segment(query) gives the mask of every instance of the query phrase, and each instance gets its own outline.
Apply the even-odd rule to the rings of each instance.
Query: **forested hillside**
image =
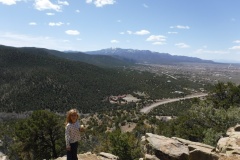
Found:
[[[107,110],[90,114],[81,114],[80,123],[85,125],[86,129],[82,134],[82,138],[79,144],[78,153],[85,153],[91,151],[92,153],[107,152],[119,156],[120,160],[133,160],[138,159],[144,156],[140,148],[141,137],[148,133],[152,133],[169,137],[178,137],[215,146],[220,137],[225,136],[226,130],[230,127],[235,125],[240,122],[240,113],[239,102],[240,86],[230,83],[217,83],[205,100],[196,99],[176,102],[179,104],[172,104],[161,106],[148,115],[142,114],[135,108],[130,107],[122,108],[117,107],[113,110]],[[4,152],[12,159],[28,159],[38,160],[55,158],[66,154],[64,135],[64,122],[65,116],[60,116],[52,112],[44,110],[34,112],[24,119],[17,119],[10,121],[0,122],[0,138],[4,143]],[[174,116],[174,119],[167,121],[163,121],[156,117],[163,115]],[[127,133],[125,129],[129,129]]]
[[[108,103],[104,103],[103,100],[108,96],[132,93],[136,91],[144,92],[154,99],[166,97],[174,97],[173,91],[180,90],[185,87],[197,88],[202,87],[202,84],[193,83],[185,79],[172,80],[172,84],[167,82],[168,78],[165,76],[157,76],[151,73],[127,70],[120,70],[104,69],[85,63],[68,60],[56,57],[48,53],[47,49],[31,48],[17,48],[2,46],[0,46],[0,93],[1,97],[0,104],[0,111],[5,111],[10,112],[14,111],[18,112],[21,111],[47,109],[64,112],[70,108],[78,108],[80,111],[87,112],[103,109],[109,105]]]
[[[123,67],[135,65],[134,61],[132,61],[128,59],[119,57],[115,57],[107,55],[91,55],[80,52],[63,52],[52,50],[45,50],[49,53],[58,57],[59,57],[71,60],[83,62],[95,65],[101,67],[107,68],[116,67]]]

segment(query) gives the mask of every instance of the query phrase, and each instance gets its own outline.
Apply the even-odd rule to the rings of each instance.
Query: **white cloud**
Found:
[[[55,13],[49,13],[51,12],[47,13],[46,14],[46,15],[51,16],[55,15]]]
[[[149,36],[146,40],[147,41],[158,41],[162,42],[166,41],[166,37],[162,35],[153,35]]]
[[[151,33],[147,30],[142,30],[134,32],[129,30],[127,30],[126,33],[130,35],[132,34],[139,35],[146,35]],[[120,32],[120,34],[124,34],[124,32]]]
[[[232,42],[234,43],[240,43],[240,40],[236,40],[234,41]]]
[[[190,29],[190,27],[188,26],[176,25],[178,26],[170,26],[170,28],[185,29]]]
[[[92,3],[92,0],[86,0],[86,3]]]
[[[190,46],[184,43],[178,43],[174,45],[177,46],[180,48],[189,48]]]
[[[121,23],[123,21],[121,20],[117,20],[118,23]]]
[[[233,41],[233,43],[237,43],[237,46],[234,46],[228,49],[233,50],[240,51],[240,47],[239,43],[240,45],[240,40],[237,40]]]
[[[239,50],[240,52],[240,46],[234,46],[228,49],[232,50]]]
[[[5,5],[14,5],[19,1],[23,1],[21,0],[0,0],[0,4],[1,3]]]
[[[79,35],[81,33],[79,31],[75,30],[69,30],[65,31],[66,34],[71,35]]]
[[[151,44],[156,45],[162,45],[166,44],[165,41],[166,41],[166,37],[162,35],[153,35],[149,36],[146,40],[147,41],[152,41],[153,43]]]
[[[83,40],[80,38],[75,39],[78,41],[79,41]]]
[[[190,27],[188,26],[182,26],[178,25],[177,27],[176,25],[176,28],[181,29],[190,29]]]
[[[34,7],[38,10],[42,11],[43,10],[54,10],[59,12],[61,11],[61,7],[62,6],[51,3],[49,0],[35,0],[35,2]]]
[[[53,22],[49,22],[49,26],[60,26],[64,24],[65,23],[59,22],[55,23]]]
[[[75,12],[80,13],[80,10],[76,10]]]
[[[138,35],[143,35],[150,34],[150,32],[146,30],[139,30],[141,31],[136,31],[135,34]]]
[[[178,34],[178,32],[168,32],[168,34]]]
[[[28,24],[33,26],[38,24],[35,22],[31,22]]]
[[[97,0],[93,3],[97,6],[95,7],[101,7],[105,5],[111,5],[115,3],[115,0]]]
[[[149,8],[149,6],[145,4],[143,4],[143,7],[148,8]]]
[[[112,40],[109,42],[114,43],[119,43],[119,41],[117,40]]]
[[[70,4],[66,1],[58,1],[58,4],[63,5],[69,6],[68,5]]]
[[[105,5],[111,5],[115,3],[117,1],[113,0],[93,0],[95,1],[91,0],[86,0],[86,3],[94,3],[96,7],[103,7]]]

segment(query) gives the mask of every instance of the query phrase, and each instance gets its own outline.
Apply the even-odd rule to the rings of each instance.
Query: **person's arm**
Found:
[[[77,120],[75,126],[76,124],[76,126],[80,131],[80,124],[79,120]]]
[[[70,143],[70,127],[68,126],[66,126],[65,133],[66,149],[69,150],[71,150]]]

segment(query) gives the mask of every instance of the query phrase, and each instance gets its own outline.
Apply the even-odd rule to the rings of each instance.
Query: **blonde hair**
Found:
[[[73,114],[77,114],[77,120],[79,117],[79,113],[77,109],[72,109],[68,111],[66,117],[65,125],[69,124],[67,123],[72,123],[71,116]]]

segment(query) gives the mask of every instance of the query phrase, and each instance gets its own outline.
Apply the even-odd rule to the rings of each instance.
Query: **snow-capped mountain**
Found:
[[[213,61],[209,60],[203,60],[199,58],[193,57],[181,56],[171,55],[167,53],[151,52],[153,51],[145,50],[126,49],[116,48],[110,48],[106,49],[101,49],[103,50],[84,52],[88,54],[99,55],[108,55],[116,57],[120,57],[134,61],[138,63],[146,63],[159,64],[178,63],[184,62],[203,63],[214,63]]]

